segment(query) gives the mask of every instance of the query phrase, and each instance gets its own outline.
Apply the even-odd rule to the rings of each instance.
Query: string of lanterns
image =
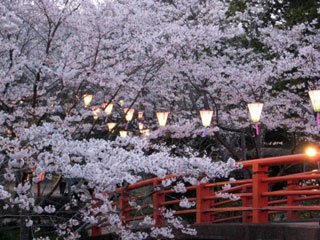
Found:
[[[260,102],[248,103],[248,108],[251,120],[255,125],[256,131],[256,135],[259,136],[259,124],[262,111],[264,104]],[[316,114],[317,127],[320,127],[320,90],[309,90],[308,93],[311,100],[312,105],[313,109]],[[210,127],[213,115],[213,110],[200,110],[200,116],[204,130],[202,134],[202,138],[206,136],[207,128]],[[124,108],[125,118],[127,122],[124,130],[119,131],[120,137],[126,137],[128,133],[128,128],[129,124],[132,120],[134,115],[135,109],[131,108]],[[107,123],[108,129],[111,133],[114,129],[117,123],[107,121],[112,112],[113,108],[113,103],[108,104],[102,104],[103,108],[106,114],[105,122]],[[167,120],[168,120],[169,112],[157,112],[156,114],[160,128],[166,126]],[[144,129],[144,125],[142,122],[138,122],[138,126],[140,133],[145,136],[149,136],[150,129]],[[86,94],[83,97],[85,107],[88,108],[92,101],[93,95]],[[100,107],[93,107],[92,110],[94,119],[97,120],[101,111]],[[138,118],[140,121],[143,117],[144,112],[140,111],[138,113]],[[120,106],[122,106],[124,102],[121,100]]]

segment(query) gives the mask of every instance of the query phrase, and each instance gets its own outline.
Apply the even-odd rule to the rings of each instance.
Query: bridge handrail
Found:
[[[252,179],[244,179],[233,182],[228,181],[202,184],[197,186],[190,186],[186,187],[187,191],[196,191],[196,197],[190,197],[188,200],[196,203],[196,208],[176,211],[177,215],[195,213],[196,215],[196,224],[212,222],[220,222],[240,219],[244,222],[259,223],[268,223],[270,214],[282,212],[288,212],[288,219],[294,219],[298,216],[296,211],[313,210],[320,211],[320,206],[299,206],[299,202],[310,199],[320,199],[320,191],[311,186],[299,187],[298,180],[320,179],[320,170],[298,173],[285,176],[268,177],[268,166],[320,161],[320,151],[316,156],[310,157],[304,154],[292,155],[268,158],[249,160],[240,162],[244,168],[252,168]],[[164,222],[159,209],[166,205],[179,204],[180,199],[166,201],[165,195],[175,193],[173,190],[161,190],[152,194],[153,214],[130,217],[130,212],[134,211],[137,209],[128,205],[129,197],[128,192],[148,186],[159,187],[164,179],[176,178],[174,175],[169,175],[162,178],[156,178],[144,180],[125,187],[118,188],[115,192],[120,193],[119,207],[122,209],[121,215],[125,224],[133,220],[137,220],[142,219],[146,216],[152,216],[158,226]],[[223,206],[234,202],[228,199],[215,203],[215,199],[222,199],[222,197],[215,195],[212,189],[224,186],[226,184],[230,184],[232,188],[218,191],[224,193],[234,193],[235,196],[239,196],[243,206],[237,207],[225,207]],[[268,185],[277,182],[287,182],[288,186],[286,190],[281,190],[269,192]],[[222,212],[242,212],[242,216],[225,217],[220,219],[213,218]],[[287,199],[278,199],[269,201],[269,197],[275,196],[287,196]],[[273,206],[277,204],[287,204],[287,206]],[[144,208],[149,207],[145,204]]]

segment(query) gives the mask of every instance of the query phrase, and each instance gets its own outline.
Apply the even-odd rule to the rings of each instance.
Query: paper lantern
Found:
[[[166,125],[167,120],[169,112],[157,112],[156,114],[158,119],[159,125],[162,127]]]
[[[98,107],[94,107],[92,110],[93,114],[93,117],[96,121],[99,117],[99,113],[101,112],[101,109]]]
[[[119,131],[121,137],[126,137],[128,132],[124,130],[120,130],[122,131]]]
[[[111,115],[113,108],[113,104],[111,103],[109,104],[104,104],[103,107],[105,112],[107,116]]]
[[[124,108],[124,113],[127,115],[125,116],[127,123],[125,128],[127,131],[129,124],[129,122],[132,120],[134,113],[135,110],[133,109]]]
[[[204,131],[202,135],[202,137],[205,137],[206,135],[207,127],[209,127],[210,126],[213,114],[213,111],[211,110],[201,110],[200,113],[201,120],[204,127],[205,127]]]
[[[134,113],[135,110],[133,109],[124,108],[124,112],[126,115],[125,117],[128,123],[129,122],[132,120]]]
[[[143,129],[145,130],[140,130],[140,132],[143,136],[148,137],[150,133],[150,129]]]
[[[83,97],[85,107],[89,107],[93,98],[93,95],[85,94]]]
[[[113,131],[113,130],[116,125],[117,124],[113,122],[109,122],[107,125],[110,132]]]
[[[143,123],[138,123],[139,130],[142,130],[144,125]]]
[[[312,90],[307,93],[309,93],[309,97],[310,97],[314,112],[316,112],[317,116],[317,126],[320,127],[320,90]]]
[[[138,114],[138,119],[142,119],[143,117],[143,112],[139,111]]]
[[[263,103],[258,103],[259,102],[255,103],[249,103],[248,106],[249,111],[252,122],[254,122],[256,126],[256,134],[259,135],[259,130],[258,123],[260,119],[261,114],[263,106]]]
[[[103,104],[103,107],[106,114],[107,115],[105,121],[107,124],[108,120],[108,116],[111,115],[113,107],[113,104],[111,103],[109,104]]]

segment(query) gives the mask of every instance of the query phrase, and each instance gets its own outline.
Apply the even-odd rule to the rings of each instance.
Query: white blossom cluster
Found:
[[[41,223],[50,223],[60,238],[74,240],[93,227],[101,226],[125,239],[147,239],[148,233],[136,232],[124,226],[118,202],[120,193],[114,192],[121,187],[125,188],[146,178],[163,177],[171,174],[176,176],[162,181],[156,190],[171,189],[177,193],[185,193],[187,184],[196,185],[212,181],[217,178],[228,178],[231,171],[241,168],[230,156],[239,160],[240,136],[254,140],[247,108],[249,102],[264,102],[264,107],[260,125],[263,131],[280,129],[300,138],[294,141],[316,140],[318,130],[315,123],[314,113],[307,95],[307,90],[320,88],[320,34],[317,28],[317,22],[301,23],[288,27],[282,16],[272,16],[276,24],[265,23],[264,13],[273,8],[267,1],[247,1],[245,9],[232,12],[228,1],[175,0],[171,1],[140,0],[120,1],[44,0],[22,1],[1,0],[0,8],[0,216],[10,212],[34,233],[34,239],[49,239],[39,235]],[[136,116],[129,124],[129,137],[123,138],[115,137],[125,126],[124,107],[131,107],[138,111],[144,111],[143,123],[154,131],[144,140],[139,137]],[[163,211],[167,226],[151,228],[150,236],[174,238],[173,227],[185,233],[195,234],[194,230],[182,224],[182,220],[174,217],[170,211]],[[214,115],[211,126],[207,131],[207,138],[200,138],[202,130],[199,114],[200,109],[213,109]],[[158,128],[154,113],[161,110],[170,111],[167,127]],[[117,127],[109,132],[106,123],[107,114],[102,110],[102,103],[114,103],[114,109],[107,121],[117,123]],[[53,201],[54,196],[64,184],[69,188],[62,194],[67,202]],[[83,105],[83,94],[93,94],[93,99],[89,108]],[[141,210],[143,205],[133,199],[128,205]],[[97,120],[93,118],[93,107],[101,107]],[[189,207],[193,204],[182,198],[181,207]],[[238,199],[228,193],[218,193],[222,197]],[[42,187],[38,198],[35,188],[40,183]],[[144,219],[146,225],[152,225],[152,219]],[[207,144],[205,149],[199,151],[203,143]],[[262,47],[259,51],[255,43]],[[191,145],[197,145],[196,151]]]

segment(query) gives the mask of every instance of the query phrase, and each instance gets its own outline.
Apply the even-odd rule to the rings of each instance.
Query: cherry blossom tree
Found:
[[[256,1],[249,1],[237,9],[226,1],[179,0],[169,1],[140,0],[120,1],[49,0],[21,1],[3,0],[0,4],[0,79],[0,139],[1,145],[0,164],[1,168],[0,185],[1,218],[11,218],[20,220],[22,237],[37,236],[38,227],[54,227],[57,234],[66,239],[77,239],[90,228],[107,223],[114,227],[108,229],[124,239],[142,239],[148,237],[148,233],[134,232],[122,225],[116,190],[147,178],[175,175],[175,179],[163,181],[160,189],[171,188],[178,192],[184,192],[184,183],[194,185],[217,178],[227,178],[231,171],[240,167],[230,157],[238,160],[247,158],[248,138],[255,143],[258,158],[262,156],[261,149],[267,131],[283,130],[288,134],[299,135],[301,139],[316,140],[317,131],[306,90],[319,88],[319,32],[316,20],[291,26],[286,25],[285,19],[273,14],[271,19],[266,16],[272,6]],[[117,137],[119,131],[126,125],[123,107],[132,108],[144,112],[144,126],[154,130],[148,139],[139,139],[136,116],[129,126],[130,137],[126,138]],[[168,210],[162,214],[167,220],[168,226],[152,228],[151,236],[173,237],[172,226],[190,234],[195,234]],[[264,102],[262,122],[262,137],[255,136],[248,117],[247,104],[256,101]],[[208,138],[201,139],[199,109],[214,109],[214,127],[208,130]],[[54,201],[54,192],[65,179],[69,184],[70,190],[64,203]],[[154,112],[163,110],[170,111],[168,127],[158,128]],[[43,185],[55,179],[54,184],[47,193],[34,197],[35,188],[45,173]],[[114,108],[107,121],[117,122],[113,131],[108,131],[104,108],[112,103]],[[83,94],[93,94],[93,99],[89,108],[84,107]],[[180,207],[189,207],[193,205],[182,198]],[[144,224],[152,226],[154,221],[146,217]],[[92,108],[100,108],[101,112],[93,113]],[[32,177],[28,181],[25,173],[31,173]],[[75,183],[71,189],[71,180]]]

